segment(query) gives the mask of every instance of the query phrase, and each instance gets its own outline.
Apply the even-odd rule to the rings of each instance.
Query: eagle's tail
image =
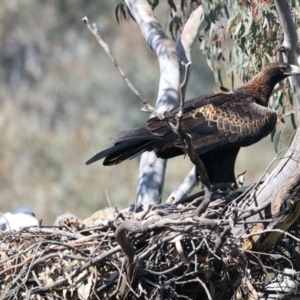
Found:
[[[100,152],[94,156],[85,163],[88,165],[99,160],[105,158],[103,165],[113,165],[118,164],[125,160],[133,158],[142,153],[146,151],[152,151],[156,147],[163,145],[164,141],[159,138],[151,133],[151,131],[146,128],[138,128],[122,132],[113,138],[114,143],[116,144],[112,147]]]

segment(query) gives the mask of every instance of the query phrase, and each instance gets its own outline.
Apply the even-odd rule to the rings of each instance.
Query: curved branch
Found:
[[[182,183],[171,193],[166,202],[168,203],[172,203],[177,201],[189,195],[196,185],[197,183],[197,178],[196,167],[194,166],[188,174]]]
[[[158,58],[161,72],[160,74],[159,89],[157,98],[156,109],[162,113],[178,104],[180,80],[179,77],[179,65],[178,56],[172,41],[168,38],[163,29],[155,17],[153,12],[150,6],[146,0],[125,0],[126,3],[130,11],[140,28],[143,36],[150,47],[156,54]]]
[[[156,105],[158,112],[162,113],[178,104],[180,83],[179,64],[177,53],[171,41],[166,35],[161,26],[156,19],[151,8],[146,0],[125,0],[130,11],[140,28],[143,36],[150,47],[156,54],[158,58],[160,67],[160,75],[159,88]],[[154,152],[144,152],[141,158],[137,192],[136,205],[147,205],[151,203],[159,204],[161,201],[161,195],[163,189],[166,165],[166,160],[158,159]]]
[[[176,50],[179,56],[181,64],[186,64],[192,61],[192,56],[191,54],[193,46],[199,37],[200,31],[204,29],[207,24],[205,19],[202,5],[201,5],[193,11],[186,23],[183,29],[181,36],[176,45]],[[181,73],[181,81],[182,83],[185,75],[184,69]],[[187,87],[187,83],[183,89],[184,94]],[[188,73],[187,82],[190,77]]]
[[[181,70],[180,74],[181,78],[181,82],[186,81],[184,86],[182,88],[182,93],[184,96],[188,85],[188,81],[190,77],[191,68],[188,68],[188,74],[185,74],[185,65],[192,61],[192,48],[199,36],[200,31],[204,29],[207,24],[205,19],[202,5],[199,5],[190,16],[183,29],[181,36],[176,45],[176,49],[181,63]],[[181,185],[174,190],[168,198],[167,201],[169,203],[180,200],[182,198],[187,196],[194,188],[198,184],[198,179],[195,167],[193,167],[184,180]]]

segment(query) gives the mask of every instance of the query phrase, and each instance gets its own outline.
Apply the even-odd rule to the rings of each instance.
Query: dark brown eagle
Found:
[[[253,78],[243,86],[230,92],[222,92],[200,96],[185,102],[182,123],[182,129],[192,136],[193,147],[203,162],[212,184],[221,183],[235,183],[234,165],[239,149],[253,144],[270,134],[277,124],[277,114],[267,107],[269,99],[275,85],[288,76],[300,74],[300,68],[286,63],[273,63],[265,67]],[[155,151],[157,157],[168,159],[185,153],[185,147],[178,137],[165,122],[155,117],[148,120],[147,126],[121,132],[113,138],[115,145],[95,155],[85,164],[90,164],[105,157],[103,165],[113,165],[134,157],[146,151]],[[165,113],[166,118],[175,124],[175,117],[178,111],[178,106]]]

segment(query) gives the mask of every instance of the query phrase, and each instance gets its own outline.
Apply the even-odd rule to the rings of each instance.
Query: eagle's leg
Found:
[[[240,147],[235,147],[237,148],[233,148],[225,150],[210,152],[199,155],[204,165],[211,183],[214,186],[232,186],[237,187],[234,170],[236,158],[239,151]]]

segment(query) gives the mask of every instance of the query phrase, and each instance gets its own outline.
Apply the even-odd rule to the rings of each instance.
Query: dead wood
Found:
[[[243,237],[233,235],[230,228],[244,221],[241,213],[247,210],[247,203],[253,194],[250,187],[249,191],[239,190],[213,191],[213,200],[201,217],[195,213],[199,203],[204,200],[204,195],[197,198],[191,203],[172,205],[163,208],[153,207],[139,213],[117,212],[110,214],[110,221],[97,222],[91,219],[87,222],[67,224],[61,227],[26,228],[18,232],[2,233],[0,247],[0,299],[145,299],[178,299],[184,297],[188,299],[230,299],[234,294],[237,299],[254,299],[255,294],[262,297],[285,292],[274,289],[283,279],[297,281],[297,273],[300,269],[300,223],[298,219],[288,231],[273,229],[276,234],[281,236],[268,251],[259,252],[259,248],[244,249],[245,239],[251,239],[251,230],[246,230]],[[288,293],[297,294],[297,285]],[[261,210],[256,210],[252,214],[259,214]]]

